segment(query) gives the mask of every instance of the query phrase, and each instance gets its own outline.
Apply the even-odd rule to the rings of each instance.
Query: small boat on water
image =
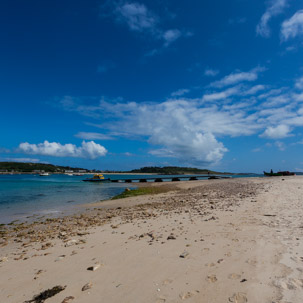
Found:
[[[295,174],[294,172],[284,171],[280,171],[276,173],[274,173],[271,169],[271,172],[265,172],[264,170],[264,175],[267,176],[294,176]]]
[[[82,181],[93,182],[109,182],[110,180],[110,178],[106,178],[101,174],[96,174],[91,178],[87,178]]]
[[[40,173],[39,176],[49,176],[50,174],[46,172],[42,172],[44,173]]]

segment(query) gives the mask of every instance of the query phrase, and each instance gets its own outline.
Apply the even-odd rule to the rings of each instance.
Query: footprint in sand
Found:
[[[183,300],[187,299],[193,296],[194,294],[190,292],[184,292],[180,294],[179,297]]]
[[[244,303],[248,302],[247,298],[245,293],[237,293],[233,294],[233,296],[229,298],[229,302],[236,303]]]
[[[229,277],[227,278],[232,279],[240,279],[241,277],[241,275],[234,273],[231,274],[227,276]]]
[[[254,259],[249,259],[245,261],[247,262],[245,263],[251,264],[249,265],[255,266],[257,263],[258,262]]]
[[[213,267],[217,264],[213,263],[206,263],[205,266],[209,267]]]
[[[217,280],[217,279],[216,275],[209,275],[211,276],[207,276],[206,281],[207,281],[211,283],[215,283]]]

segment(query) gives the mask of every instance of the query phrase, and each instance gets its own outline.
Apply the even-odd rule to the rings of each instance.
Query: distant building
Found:
[[[71,170],[65,170],[65,173],[73,173],[75,171]]]

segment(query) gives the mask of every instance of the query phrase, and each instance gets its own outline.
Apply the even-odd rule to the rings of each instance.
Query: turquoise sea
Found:
[[[108,199],[124,191],[125,187],[132,188],[136,187],[135,183],[97,183],[83,182],[82,180],[89,176],[52,175],[42,177],[38,175],[0,175],[0,224],[6,224],[15,220],[19,220],[23,221],[28,219],[28,217],[45,215],[50,216],[57,216],[64,212],[71,212],[76,211],[78,205]],[[124,179],[135,178],[139,175],[109,175],[103,175],[112,179]],[[140,175],[143,178],[153,177]]]

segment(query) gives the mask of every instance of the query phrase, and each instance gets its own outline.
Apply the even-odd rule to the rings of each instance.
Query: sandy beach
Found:
[[[300,303],[303,297],[303,198],[303,176],[290,177],[228,179],[152,184],[147,186],[167,186],[169,191],[156,195],[136,197],[85,205],[81,214],[34,223],[1,227],[0,250],[0,303],[44,302],[43,294],[47,303],[106,302],[210,302],[229,302]],[[47,294],[42,292],[53,289]]]

